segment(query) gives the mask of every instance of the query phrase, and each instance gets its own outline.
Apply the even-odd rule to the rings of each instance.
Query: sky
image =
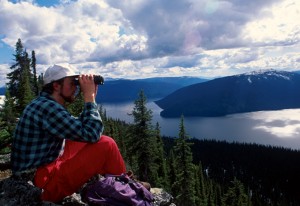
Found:
[[[222,0],[105,0],[0,0],[0,86],[5,85],[7,73],[11,71],[9,67],[14,63],[14,53],[16,42],[20,38],[29,55],[34,49],[37,60],[37,73],[42,73],[51,65],[58,63],[69,63],[76,67],[78,73],[89,73],[100,74],[105,77],[133,79],[155,77],[190,76],[205,78],[212,78],[233,75],[258,70],[272,69],[290,71],[300,70],[300,0]]]

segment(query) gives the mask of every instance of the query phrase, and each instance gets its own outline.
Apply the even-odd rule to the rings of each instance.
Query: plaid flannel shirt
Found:
[[[100,138],[103,131],[103,126],[101,118],[95,103],[85,103],[82,114],[77,118],[73,117],[65,108],[54,100],[49,94],[42,92],[39,97],[32,101],[25,109],[16,127],[13,140],[11,158],[13,173],[35,168],[53,161],[60,155],[63,150],[64,144],[64,139],[68,139],[76,141],[96,143]]]

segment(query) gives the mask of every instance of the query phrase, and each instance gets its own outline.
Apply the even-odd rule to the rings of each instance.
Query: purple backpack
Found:
[[[119,206],[151,206],[154,199],[152,195],[142,184],[131,179],[125,174],[117,176],[113,176],[109,175],[102,178],[98,181],[88,186],[85,190],[83,199],[90,205],[96,205]]]

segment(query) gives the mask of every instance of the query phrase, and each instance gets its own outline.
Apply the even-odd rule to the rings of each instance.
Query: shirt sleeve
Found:
[[[90,103],[85,103],[83,111],[79,118],[73,117],[65,108],[60,105],[55,104],[51,105],[50,109],[48,110],[47,115],[45,115],[43,124],[45,129],[50,133],[50,136],[54,136],[59,138],[68,139],[76,141],[89,142],[97,142],[100,138],[103,131],[103,124],[97,106],[97,104],[89,102]]]

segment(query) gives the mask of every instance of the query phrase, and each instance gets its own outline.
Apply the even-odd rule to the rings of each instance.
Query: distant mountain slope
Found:
[[[152,78],[132,80],[125,79],[113,80],[109,79],[109,80],[105,82],[103,86],[99,86],[98,93],[96,101],[100,103],[109,102],[118,102],[133,101],[138,98],[138,94],[142,89],[148,99],[156,99],[164,97],[175,91],[180,88],[193,84],[206,81],[208,80],[199,78],[191,77],[160,77],[158,78]]]
[[[156,77],[154,78],[138,79],[134,80],[124,79],[115,79],[109,78],[105,79],[104,85],[99,86],[99,88],[96,100],[100,103],[107,102],[124,102],[133,101],[138,98],[138,94],[142,89],[148,99],[158,99],[166,96],[180,88],[197,83],[208,81],[209,80],[201,78],[193,77]],[[5,87],[0,87],[0,95],[5,95]]]
[[[247,73],[239,75],[224,77],[201,83],[188,86],[180,89],[160,100],[156,101],[156,104],[163,109],[160,116],[167,117],[177,117],[183,114],[185,116],[221,116],[230,114],[266,110],[274,110],[292,108],[300,108],[300,74],[291,72],[269,70],[264,72],[262,71]]]
[[[5,87],[0,87],[0,95],[5,95],[5,89],[6,91]]]

